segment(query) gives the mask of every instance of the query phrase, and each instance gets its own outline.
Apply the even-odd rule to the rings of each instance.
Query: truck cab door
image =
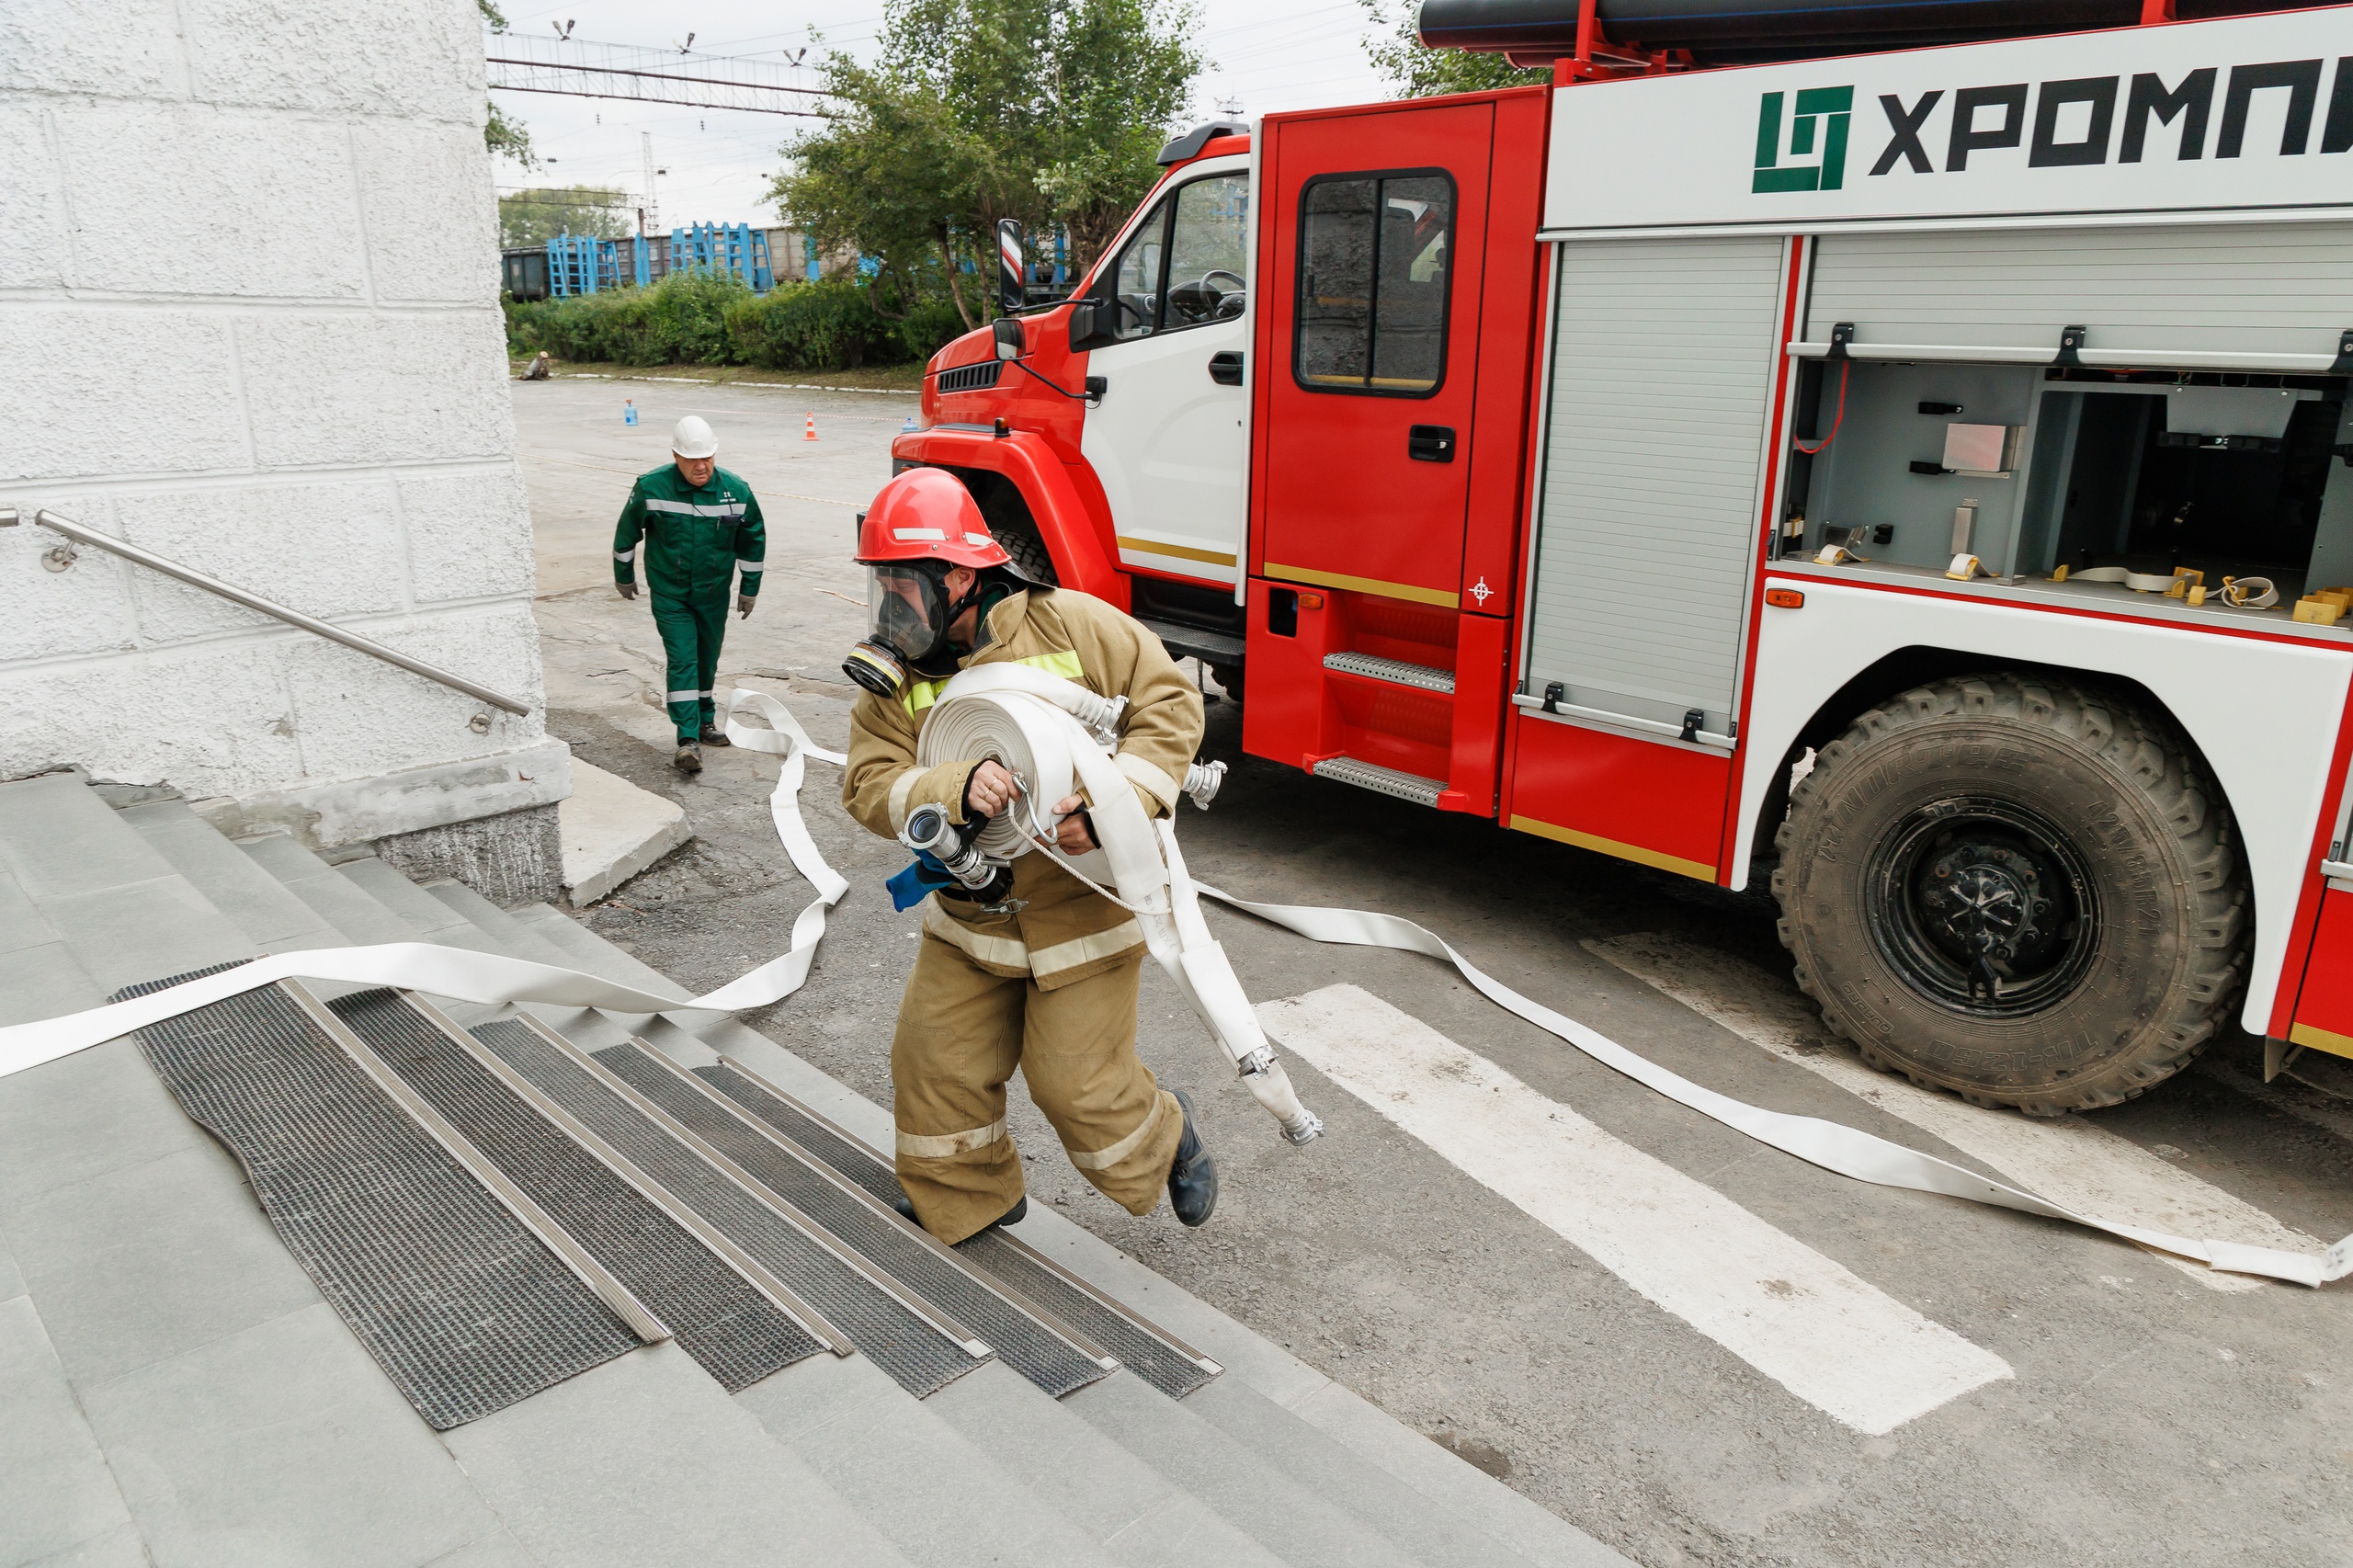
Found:
[[[1388,116],[1312,119],[1284,124],[1265,173],[1272,271],[1266,282],[1265,451],[1260,545],[1266,576],[1458,608],[1471,465],[1461,446],[1472,425],[1494,105],[1477,102]]]
[[[1122,568],[1231,585],[1237,581],[1244,521],[1244,356],[1250,330],[1247,311],[1249,176],[1245,160],[1217,160],[1169,189],[1130,231],[1089,295],[1104,304],[1087,368],[1108,382],[1101,403],[1086,413],[1080,448],[1107,494]]]

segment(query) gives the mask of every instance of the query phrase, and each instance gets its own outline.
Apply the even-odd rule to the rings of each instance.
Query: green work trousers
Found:
[[[698,742],[703,730],[714,724],[714,681],[726,626],[729,598],[723,595],[700,603],[655,597],[653,603],[653,613],[666,655],[666,706],[680,744]]]

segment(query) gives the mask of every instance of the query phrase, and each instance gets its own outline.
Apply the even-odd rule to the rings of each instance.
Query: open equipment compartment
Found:
[[[1773,543],[1783,560],[1845,547],[1861,571],[1945,572],[1971,554],[1996,583],[2151,605],[2150,581],[2195,572],[2214,614],[2224,577],[2268,579],[2279,597],[2266,616],[2288,619],[2299,597],[2353,581],[2353,472],[2336,459],[2353,450],[2340,340],[2353,322],[2353,224],[2319,222],[1829,234],[1816,242],[1790,415],[1789,488]]]

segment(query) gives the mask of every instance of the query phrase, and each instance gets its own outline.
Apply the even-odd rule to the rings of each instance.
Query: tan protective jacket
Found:
[[[1069,589],[1034,589],[1007,597],[988,615],[978,647],[959,667],[1016,661],[1077,681],[1097,695],[1128,697],[1117,763],[1153,817],[1170,814],[1203,734],[1203,710],[1199,695],[1151,631],[1097,598]],[[936,892],[922,904],[925,929],[992,973],[1030,976],[1040,989],[1051,990],[1112,967],[1142,944],[1142,933],[1128,912],[1087,888],[1041,852],[1015,859],[1013,898],[1027,903],[1012,915],[984,915],[974,903]],[[854,709],[842,803],[870,831],[893,839],[915,807],[938,803],[962,824],[964,788],[979,759],[950,761],[926,769],[915,766],[917,736],[947,681],[916,682],[895,704],[864,693]]]

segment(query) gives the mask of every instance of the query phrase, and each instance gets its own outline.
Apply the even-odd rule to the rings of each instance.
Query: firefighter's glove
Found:
[[[894,909],[903,912],[919,903],[934,891],[960,886],[956,881],[928,851],[917,850],[915,861],[886,881],[885,886],[892,894]]]

